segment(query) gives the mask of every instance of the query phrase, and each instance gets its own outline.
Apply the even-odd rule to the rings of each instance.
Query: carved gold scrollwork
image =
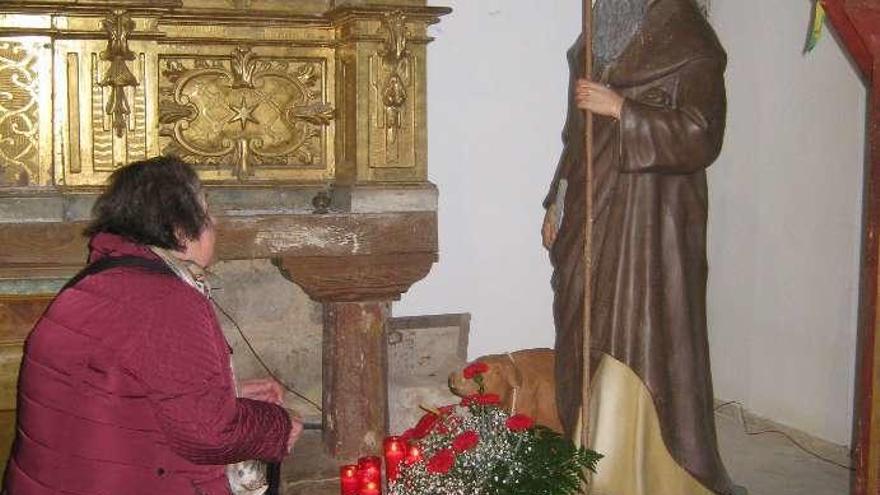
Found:
[[[289,109],[286,115],[289,121],[293,123],[300,120],[316,126],[326,126],[330,124],[335,117],[335,110],[331,105],[324,103],[313,103],[305,105],[298,105]]]
[[[407,100],[406,81],[409,77],[409,53],[407,46],[409,33],[406,26],[407,18],[401,11],[394,11],[385,14],[382,23],[383,29],[388,32],[388,37],[379,53],[390,71],[385,81],[382,91],[382,101],[385,107],[385,125],[388,141],[394,144],[397,140],[397,134],[402,125],[401,118],[401,111]]]
[[[160,81],[160,134],[170,140],[163,152],[177,155],[195,164],[231,168],[241,181],[253,173],[254,167],[267,166],[311,167],[325,165],[324,133],[335,117],[335,109],[325,99],[323,92],[324,65],[320,60],[289,58],[262,58],[247,47],[239,47],[228,57],[169,57],[165,59]]]
[[[35,68],[36,55],[28,50],[23,44],[12,41],[0,41],[0,185],[28,186],[36,179],[39,159],[38,86],[38,75]]]
[[[135,54],[128,48],[128,38],[135,27],[135,23],[124,10],[116,10],[103,20],[101,24],[108,37],[108,48],[100,53],[101,59],[109,62],[109,68],[100,82],[101,87],[110,87],[110,96],[105,111],[113,119],[113,127],[117,136],[122,137],[127,126],[127,118],[131,112],[129,103],[125,94],[125,88],[138,86],[138,81],[127,65],[128,61],[135,60]]]

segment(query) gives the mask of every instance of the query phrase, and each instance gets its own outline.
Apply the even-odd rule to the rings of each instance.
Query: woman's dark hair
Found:
[[[84,232],[87,237],[103,232],[121,235],[139,244],[152,245],[167,249],[182,250],[182,239],[196,239],[210,220],[201,199],[201,184],[193,168],[176,157],[156,157],[147,160],[134,162],[117,170],[110,176],[108,188],[100,195],[93,207],[93,220]]]

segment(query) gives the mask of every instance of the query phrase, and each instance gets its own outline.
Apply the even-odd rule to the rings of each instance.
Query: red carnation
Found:
[[[495,405],[500,404],[501,401],[499,396],[496,394],[491,393],[487,394],[476,394],[467,396],[462,399],[461,405],[465,406],[474,405]]]
[[[482,362],[478,361],[467,366],[463,371],[463,375],[465,379],[473,379],[477,375],[482,374],[488,371],[489,369],[488,365]]]
[[[452,467],[455,461],[455,457],[453,451],[449,449],[444,449],[439,451],[427,461],[427,470],[432,473],[443,474],[447,473]]]
[[[410,437],[414,439],[420,439],[425,437],[435,425],[439,418],[436,414],[430,413],[426,413],[412,430]]]
[[[507,419],[506,424],[509,430],[517,432],[527,430],[533,426],[534,426],[534,422],[533,418],[523,414],[516,414]]]
[[[461,453],[474,447],[479,443],[479,435],[474,431],[465,431],[457,436],[452,443],[452,447],[455,452]]]

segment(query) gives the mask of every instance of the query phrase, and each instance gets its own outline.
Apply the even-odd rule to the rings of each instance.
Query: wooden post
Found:
[[[865,204],[862,272],[861,277],[861,309],[857,353],[857,372],[854,411],[853,454],[854,470],[852,488],[852,495],[880,495],[880,393],[880,340],[877,335],[880,324],[880,306],[877,301],[880,294],[880,196],[880,80],[877,76],[880,72],[880,63],[874,59],[874,69],[869,88],[868,150],[864,206]]]
[[[867,136],[868,144],[867,150],[863,206],[862,261],[860,281],[860,305],[854,409],[853,449],[853,470],[851,488],[851,495],[880,495],[880,339],[877,334],[880,329],[880,237],[880,62],[878,58],[880,46],[875,40],[880,30],[880,7],[872,0],[820,0],[827,11],[829,23],[833,26],[846,50],[858,68],[869,91]]]
[[[365,302],[324,302],[323,396],[323,437],[328,451],[338,458],[349,462],[365,455],[372,455],[380,450],[388,428],[387,357],[386,326],[391,312],[391,301],[369,301]]]
[[[583,137],[585,141],[583,160],[586,171],[585,189],[586,215],[584,226],[584,259],[583,330],[582,353],[582,380],[581,407],[579,445],[584,446],[589,446],[590,427],[589,423],[590,411],[589,403],[590,399],[590,357],[592,298],[592,267],[593,195],[593,120],[591,111],[585,111],[585,133]],[[584,56],[584,78],[592,79],[593,44],[592,39],[592,0],[584,0],[583,11],[583,23],[582,38],[585,45]],[[589,493],[589,486],[584,484],[583,493]]]

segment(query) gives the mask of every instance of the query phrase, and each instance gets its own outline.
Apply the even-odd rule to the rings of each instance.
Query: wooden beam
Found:
[[[398,300],[413,284],[426,277],[437,258],[436,253],[396,253],[387,255],[356,256],[336,257],[329,256],[311,257],[292,257],[278,258],[274,260],[284,276],[298,285],[314,300],[322,302],[343,302],[388,301]]]
[[[437,252],[437,217],[435,212],[403,212],[401,213],[302,215],[267,215],[251,217],[222,216],[218,218],[217,259],[222,260],[304,257],[337,257]],[[86,262],[87,240],[81,235],[86,222],[48,222],[24,224],[0,224],[0,238],[4,239],[4,248],[0,253],[0,278],[9,278],[26,270],[51,272],[59,267],[80,267]]]
[[[834,28],[847,50],[849,55],[859,69],[864,81],[870,82],[873,71],[873,61],[874,57],[863,33],[854,21],[851,10],[848,10],[846,0],[820,0],[827,12],[829,22]]]

